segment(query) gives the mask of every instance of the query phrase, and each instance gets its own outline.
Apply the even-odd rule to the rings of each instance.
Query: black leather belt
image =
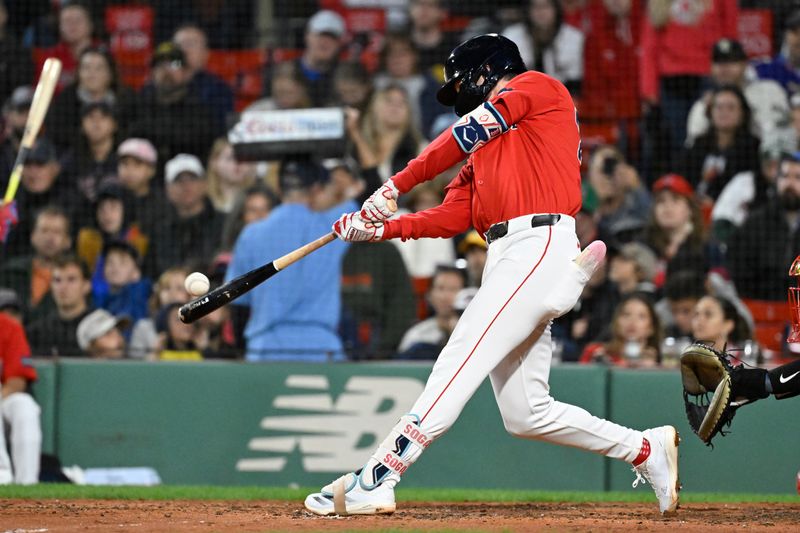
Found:
[[[487,243],[488,244],[507,235],[509,225],[508,221],[493,224],[484,235]],[[530,227],[533,228],[543,226],[552,226],[559,222],[561,215],[559,214],[544,214],[540,215],[531,216]]]

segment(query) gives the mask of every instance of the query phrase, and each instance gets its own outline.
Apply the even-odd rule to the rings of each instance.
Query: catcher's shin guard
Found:
[[[387,437],[381,444],[362,469],[359,476],[362,487],[369,490],[385,482],[393,486],[398,482],[409,466],[416,461],[424,449],[428,447],[434,439],[419,428],[419,418],[414,415],[404,415],[392,429]]]

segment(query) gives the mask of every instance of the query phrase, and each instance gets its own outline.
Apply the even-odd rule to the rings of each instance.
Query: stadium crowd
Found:
[[[434,99],[448,52],[466,37],[492,30],[515,40],[527,65],[562,80],[574,97],[583,134],[584,203],[575,220],[582,246],[599,237],[609,245],[610,255],[573,310],[553,325],[556,354],[563,362],[596,362],[633,367],[674,365],[681,348],[693,338],[736,346],[753,365],[794,354],[778,332],[765,342],[759,334],[761,308],[785,305],[789,266],[800,251],[800,92],[800,11],[773,18],[779,52],[773,57],[749,58],[736,32],[740,6],[733,0],[535,0],[503,1],[489,12],[471,2],[450,6],[446,0],[407,0],[405,10],[392,1],[383,32],[352,32],[346,14],[313,6],[286,59],[261,65],[262,95],[243,95],[235,84],[214,72],[210,52],[246,47],[252,27],[253,3],[178,2],[183,8],[153,4],[155,41],[141,87],[127,82],[103,22],[105,2],[58,1],[36,9],[33,3],[0,0],[0,101],[4,102],[0,174],[7,177],[14,164],[42,57],[59,56],[65,68],[44,129],[28,157],[16,203],[18,219],[3,247],[0,268],[0,309],[18,317],[35,356],[201,360],[209,358],[316,361],[435,358],[480,281],[487,245],[476,231],[454,238],[358,245],[332,244],[240,299],[190,326],[179,322],[175,309],[190,299],[182,281],[190,271],[206,272],[215,286],[325,233],[341,213],[356,209],[364,197],[399,170],[457,117]],[[226,134],[240,110],[276,110],[344,106],[349,149],[336,160],[299,157],[253,163],[238,160]],[[456,167],[401,198],[401,214],[437,206]]]

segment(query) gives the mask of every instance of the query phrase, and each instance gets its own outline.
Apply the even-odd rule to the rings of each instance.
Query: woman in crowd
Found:
[[[228,251],[232,249],[242,229],[249,224],[267,217],[272,209],[278,205],[279,200],[275,193],[264,184],[256,183],[239,195],[232,209],[228,215],[223,229],[222,242],[222,250]]]
[[[367,173],[377,173],[382,183],[401,169],[420,152],[424,140],[413,125],[411,109],[407,93],[399,86],[391,85],[383,89],[376,91],[363,117],[357,110],[349,108],[347,112],[346,123],[349,136],[355,147],[355,156],[360,166],[363,178],[368,182],[374,181]]]
[[[234,156],[232,144],[225,138],[218,138],[211,148],[207,166],[208,194],[215,208],[219,211],[230,213],[233,208],[238,197],[242,192],[253,185],[257,178],[257,169],[254,163],[238,161]]]
[[[114,107],[116,111],[118,130],[124,130],[135,111],[135,94],[122,84],[119,78],[113,56],[105,47],[93,47],[85,50],[80,56],[76,80],[56,96],[47,117],[47,127],[48,135],[59,147],[62,151],[73,145],[79,129],[81,108],[86,104],[103,102]]]
[[[245,111],[262,110],[276,110],[310,108],[312,104],[308,83],[295,62],[285,62],[279,64],[271,71],[270,88],[270,97],[257,100],[248,107]]]
[[[659,366],[661,361],[660,348],[662,335],[659,320],[649,297],[638,293],[632,293],[624,298],[617,307],[611,320],[611,339],[604,343],[592,343],[586,346],[580,359],[581,363],[602,362],[606,364],[636,368],[646,368]]]
[[[729,299],[715,295],[706,295],[700,299],[696,305],[692,321],[692,332],[695,340],[706,343],[718,350],[745,349],[747,343],[752,337],[752,333],[746,321],[737,310],[736,306]]]
[[[659,271],[656,277],[656,285],[662,286],[668,273],[684,270],[694,271],[700,276],[704,276],[711,266],[717,262],[715,248],[706,242],[705,229],[700,211],[694,198],[694,191],[686,179],[676,174],[668,174],[658,179],[653,186],[653,203],[649,220],[645,229],[645,241],[656,253],[660,261]]]
[[[710,123],[709,131],[697,139],[691,148],[685,149],[683,157],[683,173],[694,186],[701,201],[710,207],[733,176],[741,172],[748,171],[757,172],[759,168],[759,139],[750,132],[751,111],[743,93],[737,86],[725,85],[712,90],[708,111]]]
[[[184,286],[184,280],[190,273],[188,269],[183,267],[172,267],[163,272],[158,279],[150,299],[150,316],[137,321],[134,325],[129,344],[129,356],[133,358],[152,359],[156,358],[158,343],[158,333],[156,327],[155,320],[160,309],[169,304],[177,304],[182,305],[190,300],[190,296]]]
[[[529,0],[525,21],[509,26],[502,34],[515,42],[519,48],[521,57],[528,68],[543,72],[563,82],[572,94],[579,94],[583,75],[584,61],[583,63],[584,36],[581,31],[563,22],[563,12],[559,0]]]

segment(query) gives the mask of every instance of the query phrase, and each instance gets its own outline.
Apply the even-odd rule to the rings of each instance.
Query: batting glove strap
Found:
[[[388,200],[398,200],[399,192],[391,179],[374,192],[363,204],[360,213],[360,217],[365,221],[377,223],[383,222],[393,215],[393,211],[388,208]]]
[[[361,242],[378,241],[382,240],[384,229],[383,225],[365,221],[360,218],[359,214],[354,212],[342,215],[332,226],[332,230],[337,236],[340,239],[347,242]]]

